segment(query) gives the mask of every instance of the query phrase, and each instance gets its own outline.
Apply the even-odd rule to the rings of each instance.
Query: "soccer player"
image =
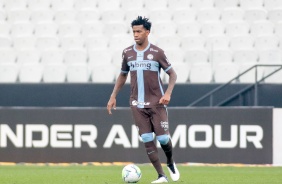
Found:
[[[175,181],[179,180],[180,175],[172,156],[172,145],[169,132],[169,126],[166,106],[170,103],[171,96],[177,77],[175,72],[165,55],[163,50],[149,42],[148,37],[150,33],[151,23],[147,18],[139,16],[131,23],[134,39],[137,43],[124,49],[122,53],[122,61],[121,72],[118,77],[112,93],[108,102],[107,107],[108,113],[112,115],[111,108],[116,109],[116,96],[126,81],[129,71],[131,78],[130,80],[131,86],[130,105],[134,120],[145,147],[148,157],[158,174],[158,179],[151,183],[167,183],[168,180],[164,172],[158,155],[158,151],[154,141],[154,134],[159,142],[167,158],[167,167],[172,180]],[[169,80],[167,89],[164,92],[160,75],[161,69],[169,75]]]

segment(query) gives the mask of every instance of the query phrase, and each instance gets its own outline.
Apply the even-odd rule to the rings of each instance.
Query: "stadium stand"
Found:
[[[150,39],[152,43],[157,45],[164,49],[170,61],[179,72],[179,82],[194,83],[224,82],[219,80],[220,75],[217,63],[231,64],[241,72],[252,64],[264,63],[271,64],[282,64],[282,0],[158,0],[154,1],[146,0],[1,0],[0,5],[0,47],[1,71],[0,82],[113,82],[119,71],[122,49],[134,43],[129,23],[138,15],[149,17],[153,23]],[[114,67],[108,69],[109,78],[99,77],[96,67],[106,72],[104,64],[113,64]],[[255,80],[248,77],[242,78],[236,82],[249,82]],[[203,75],[195,75],[196,71],[200,72],[205,71],[208,75],[205,79]],[[279,82],[278,77],[274,77],[264,82]],[[31,78],[27,75],[32,71],[38,77]],[[262,76],[271,69],[259,72]],[[57,80],[51,76],[58,76]]]

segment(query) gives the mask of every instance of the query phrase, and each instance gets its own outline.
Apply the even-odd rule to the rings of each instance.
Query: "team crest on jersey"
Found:
[[[162,121],[160,123],[162,128],[166,131],[170,128],[169,127],[168,122]]]
[[[147,59],[152,60],[153,59],[153,55],[152,54],[148,54],[147,57]]]

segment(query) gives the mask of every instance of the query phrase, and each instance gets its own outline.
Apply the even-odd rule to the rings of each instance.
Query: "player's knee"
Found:
[[[160,144],[162,145],[166,145],[169,141],[170,138],[169,135],[165,134],[163,135],[161,135],[156,137]]]
[[[141,136],[143,143],[149,142],[154,140],[154,138],[153,133],[144,133],[146,134],[142,134]]]

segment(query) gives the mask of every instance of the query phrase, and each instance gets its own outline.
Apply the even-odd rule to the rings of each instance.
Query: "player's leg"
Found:
[[[146,112],[148,110],[144,109],[140,109],[136,107],[131,107],[136,126],[138,127],[139,134],[144,144],[146,152],[150,161],[154,167],[157,172],[159,176],[165,176],[161,163],[158,156],[158,151],[156,146],[154,142],[154,138],[153,129],[150,119],[150,115]]]
[[[153,109],[155,111],[154,113],[152,121],[153,121],[154,129],[157,136],[156,137],[156,138],[159,142],[167,158],[167,166],[170,173],[170,175],[173,181],[175,181],[179,180],[180,176],[179,172],[177,168],[173,159],[173,149],[171,141],[169,134],[169,125],[168,120],[167,109],[162,107],[158,107]]]

